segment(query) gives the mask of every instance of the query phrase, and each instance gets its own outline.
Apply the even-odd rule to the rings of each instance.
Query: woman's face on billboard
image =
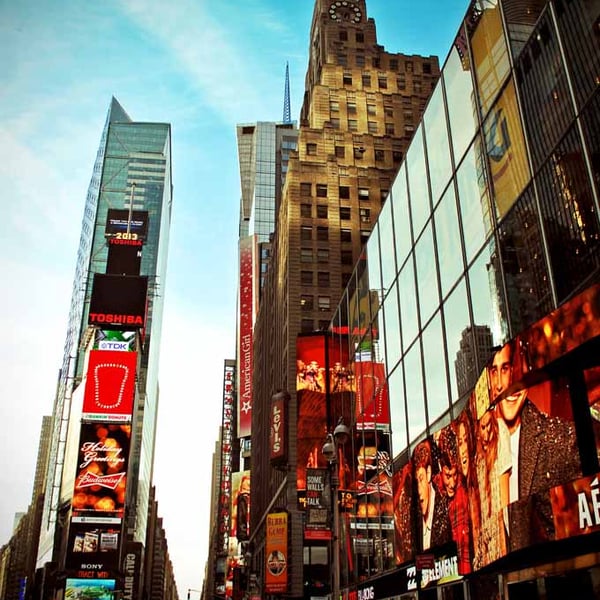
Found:
[[[468,473],[469,467],[469,453],[467,437],[467,430],[465,424],[461,422],[458,427],[458,446],[459,464],[462,474],[466,477]]]

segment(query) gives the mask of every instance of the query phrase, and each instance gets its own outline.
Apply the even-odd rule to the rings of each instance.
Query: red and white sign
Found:
[[[122,422],[130,421],[132,417],[135,388],[135,380],[137,361],[137,353],[108,350],[92,350],[89,357],[83,405],[83,419],[93,421],[104,421],[108,420]]]

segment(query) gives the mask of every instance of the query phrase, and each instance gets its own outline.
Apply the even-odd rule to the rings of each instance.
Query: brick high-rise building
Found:
[[[439,74],[438,58],[389,53],[378,44],[374,19],[368,19],[365,0],[350,2],[316,0],[310,35],[310,52],[303,106],[301,112],[297,154],[291,154],[273,239],[272,255],[254,333],[254,370],[252,434],[252,496],[251,527],[252,569],[263,578],[265,566],[265,519],[274,508],[286,509],[290,524],[287,595],[303,597],[315,563],[324,561],[322,556],[305,561],[301,513],[297,508],[295,417],[296,338],[299,334],[326,328],[379,212]],[[289,441],[286,469],[276,470],[269,465],[269,429],[271,396],[278,390],[288,390]]]

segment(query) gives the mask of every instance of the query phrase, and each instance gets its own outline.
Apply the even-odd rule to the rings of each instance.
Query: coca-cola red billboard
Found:
[[[137,361],[137,352],[105,350],[92,350],[89,356],[83,406],[83,418],[87,420],[127,422],[131,420],[135,389],[135,381]]]
[[[123,424],[101,423],[91,423],[83,422],[81,428],[78,459],[72,504],[73,512],[72,522],[89,523],[119,523],[123,515],[125,505],[128,463],[130,446],[131,426]]]

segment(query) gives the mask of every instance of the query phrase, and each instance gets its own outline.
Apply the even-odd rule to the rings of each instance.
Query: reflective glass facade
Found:
[[[436,547],[435,530],[423,535],[400,523],[414,514],[402,509],[402,499],[412,494],[413,507],[426,501],[416,483],[424,447],[442,452],[446,430],[459,437],[458,420],[468,411],[475,427],[481,427],[495,408],[493,424],[503,436],[502,399],[488,402],[488,380],[495,349],[527,339],[529,364],[522,372],[534,373],[531,354],[534,332],[550,331],[548,323],[576,307],[600,280],[599,161],[599,4],[594,2],[555,0],[548,2],[472,2],[446,60],[442,74],[329,329],[350,356],[350,368],[355,375],[354,403],[364,384],[356,374],[372,363],[385,364],[386,381],[381,383],[390,401],[390,423],[376,425],[374,446],[386,446],[390,434],[394,465],[394,496],[396,535],[385,526],[365,528],[360,534],[346,529],[348,553],[341,566],[347,587],[415,560],[418,554]],[[575,422],[581,439],[586,401],[576,397],[572,386],[583,374],[565,355],[555,356],[556,373],[537,376],[553,387],[553,405],[545,411],[555,418],[563,401],[574,406],[565,418]],[[473,548],[459,575],[471,574],[529,543],[515,544],[517,526],[505,524],[506,540],[481,514],[476,517],[487,550]],[[582,464],[561,479],[548,474],[547,488],[599,469],[594,450],[587,459],[580,440],[579,452]],[[591,368],[598,363],[595,332],[581,341],[580,360]],[[516,506],[490,492],[490,514],[508,505],[516,516]],[[438,464],[438,481],[430,486],[441,494],[441,457],[432,457]],[[354,431],[361,431],[364,415],[354,414]],[[569,380],[570,392],[553,376],[560,372]],[[412,477],[416,481],[412,493],[401,488]],[[460,545],[451,535],[436,543]],[[590,323],[599,318],[591,301]],[[570,334],[556,327],[555,335],[567,338]],[[380,499],[380,524],[385,523],[383,505]],[[488,505],[478,499],[480,512]]]

